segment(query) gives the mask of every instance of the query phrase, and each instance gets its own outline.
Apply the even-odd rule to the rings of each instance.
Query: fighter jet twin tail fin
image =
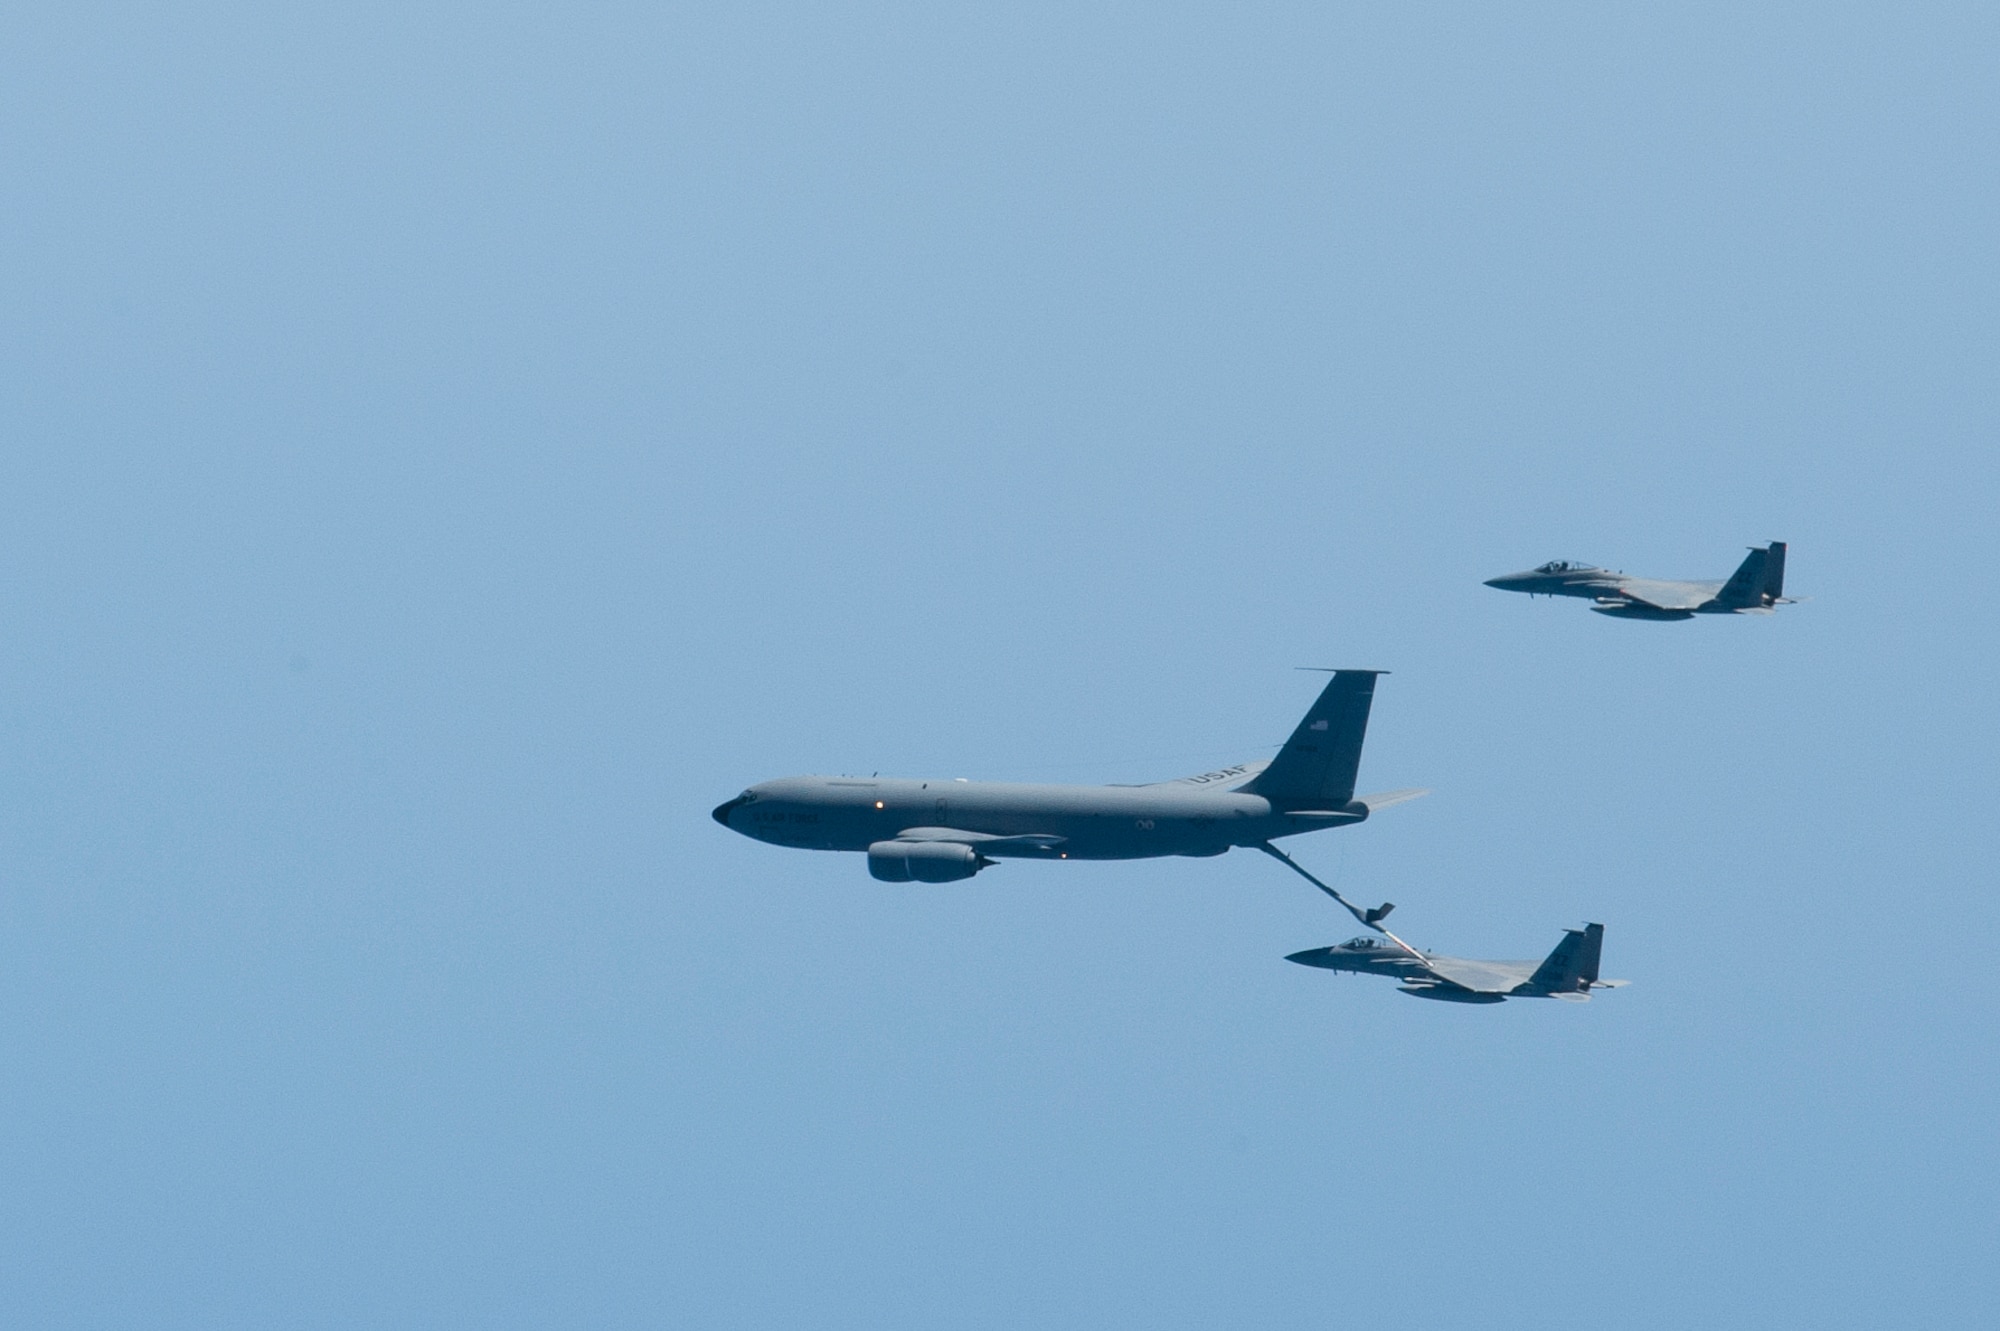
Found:
[[[1753,548],[1717,595],[1716,600],[1722,606],[1738,609],[1756,609],[1767,608],[1782,601],[1786,544],[1774,541],[1766,548]]]
[[[1770,614],[1777,605],[1790,603],[1783,595],[1786,543],[1773,541],[1766,547],[1753,547],[1730,578],[1723,584],[1630,578],[1622,578],[1595,601],[1591,608],[1609,616],[1638,619],[1687,619],[1698,613]]]
[[[1405,975],[1403,991],[1418,996],[1465,1002],[1493,1002],[1509,997],[1547,997],[1576,1002],[1586,1001],[1591,989],[1622,986],[1625,980],[1602,981],[1598,974],[1604,930],[1602,924],[1590,923],[1582,930],[1566,930],[1563,938],[1537,967],[1527,963],[1473,961],[1430,955],[1425,956],[1425,974]]]

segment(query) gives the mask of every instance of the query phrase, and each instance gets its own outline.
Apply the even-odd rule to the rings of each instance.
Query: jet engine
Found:
[[[872,876],[880,881],[942,883],[970,878],[992,862],[976,853],[970,846],[961,843],[934,841],[889,840],[872,843],[868,849],[868,867]]]

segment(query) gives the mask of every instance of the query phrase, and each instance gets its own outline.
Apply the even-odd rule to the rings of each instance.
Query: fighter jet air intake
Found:
[[[1339,670],[1276,756],[1148,785],[1081,786],[910,779],[804,776],[762,782],[712,810],[716,822],[759,841],[802,849],[866,852],[869,872],[882,881],[941,883],[970,878],[1001,859],[1118,860],[1165,856],[1214,856],[1236,847],[1256,847],[1292,864],[1271,842],[1276,838],[1361,822],[1378,810],[1428,792],[1408,790],[1355,797],[1355,782],[1378,670]]]
[[[1697,614],[1767,614],[1780,605],[1793,603],[1783,596],[1786,544],[1772,541],[1766,548],[1754,547],[1728,581],[1676,581],[1636,578],[1583,563],[1555,560],[1528,571],[1488,579],[1484,585],[1503,590],[1541,595],[1591,598],[1593,611],[1619,618],[1651,620],[1686,620]]]

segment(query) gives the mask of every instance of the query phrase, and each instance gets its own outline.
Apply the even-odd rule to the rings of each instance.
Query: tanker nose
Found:
[[[715,821],[726,828],[731,826],[730,816],[734,809],[748,802],[748,796],[740,796],[719,805],[713,810],[711,815]]]

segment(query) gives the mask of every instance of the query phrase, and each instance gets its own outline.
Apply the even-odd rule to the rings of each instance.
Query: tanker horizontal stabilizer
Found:
[[[1432,792],[1426,788],[1409,788],[1356,797],[1355,802],[1365,806],[1370,815],[1384,809],[1426,796]]]

